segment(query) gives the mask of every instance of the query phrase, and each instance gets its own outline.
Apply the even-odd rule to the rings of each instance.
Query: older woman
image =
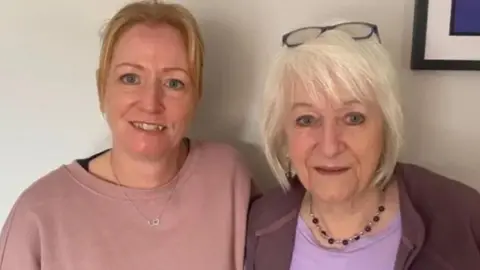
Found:
[[[203,46],[196,21],[186,9],[179,5],[150,2],[130,3],[120,10],[106,26],[97,76],[100,107],[111,130],[113,141],[112,148],[84,159],[59,167],[37,181],[22,194],[11,211],[0,238],[0,270],[47,270],[86,269],[90,270],[175,269],[206,269],[210,270],[243,269],[246,219],[250,193],[250,176],[234,148],[217,143],[189,140],[185,135],[201,93]]]
[[[284,47],[270,75],[266,95],[264,130],[266,156],[282,187],[255,201],[252,207],[247,232],[246,270],[277,270],[344,269],[369,270],[478,269],[480,265],[480,194],[473,189],[418,166],[397,162],[401,147],[402,129],[402,111],[399,104],[395,73],[387,54],[380,42],[377,26],[355,21],[321,27],[307,27],[290,32],[283,37]]]

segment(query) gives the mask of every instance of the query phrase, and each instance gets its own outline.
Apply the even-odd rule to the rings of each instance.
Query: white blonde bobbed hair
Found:
[[[266,158],[278,182],[286,190],[291,186],[285,174],[288,170],[287,149],[286,135],[283,129],[286,110],[290,109],[294,88],[299,86],[307,90],[313,99],[323,94],[337,100],[346,93],[361,101],[368,101],[377,103],[383,115],[384,123],[384,135],[383,150],[377,170],[372,181],[373,185],[384,186],[390,180],[399,157],[403,138],[403,115],[399,98],[399,90],[396,71],[391,61],[388,53],[375,36],[362,40],[354,40],[347,33],[336,30],[330,30],[316,38],[296,47],[290,48],[285,46],[278,54],[268,74],[264,95],[262,123],[263,146]]]

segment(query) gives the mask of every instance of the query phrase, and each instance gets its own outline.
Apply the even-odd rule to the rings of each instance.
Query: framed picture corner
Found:
[[[412,45],[410,59],[410,69],[415,70],[461,70],[480,71],[480,0],[415,0],[414,11],[412,35]]]

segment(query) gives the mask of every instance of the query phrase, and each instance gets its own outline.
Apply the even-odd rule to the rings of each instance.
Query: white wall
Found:
[[[383,41],[391,52],[400,71],[404,85],[404,102],[407,119],[407,144],[404,159],[427,167],[480,189],[480,125],[478,121],[480,93],[480,72],[413,72],[408,69],[413,11],[413,0],[338,0],[334,1],[320,0],[281,1],[275,0],[184,0],[180,2],[191,8],[201,23],[206,43],[205,96],[193,129],[196,136],[254,145],[258,140],[258,130],[256,124],[258,103],[266,68],[274,53],[279,47],[281,34],[295,27],[321,23],[332,18],[342,18],[371,21],[379,25]],[[121,0],[57,0],[29,1],[3,0],[0,16],[0,75],[3,83],[0,89],[0,150],[0,225],[19,193],[39,177],[61,164],[90,154],[108,145],[108,132],[98,111],[94,78],[99,45],[99,28],[125,1]],[[241,150],[247,155],[258,178],[267,179],[269,174],[257,150],[250,146],[242,146]],[[262,180],[262,186],[267,187],[267,180]]]

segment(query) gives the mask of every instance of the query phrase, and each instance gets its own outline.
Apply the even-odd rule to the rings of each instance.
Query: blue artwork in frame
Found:
[[[480,0],[452,0],[452,5],[450,21],[450,36],[480,36]]]
[[[415,1],[410,66],[411,70],[451,70],[480,71],[480,31],[480,0],[413,0]]]

